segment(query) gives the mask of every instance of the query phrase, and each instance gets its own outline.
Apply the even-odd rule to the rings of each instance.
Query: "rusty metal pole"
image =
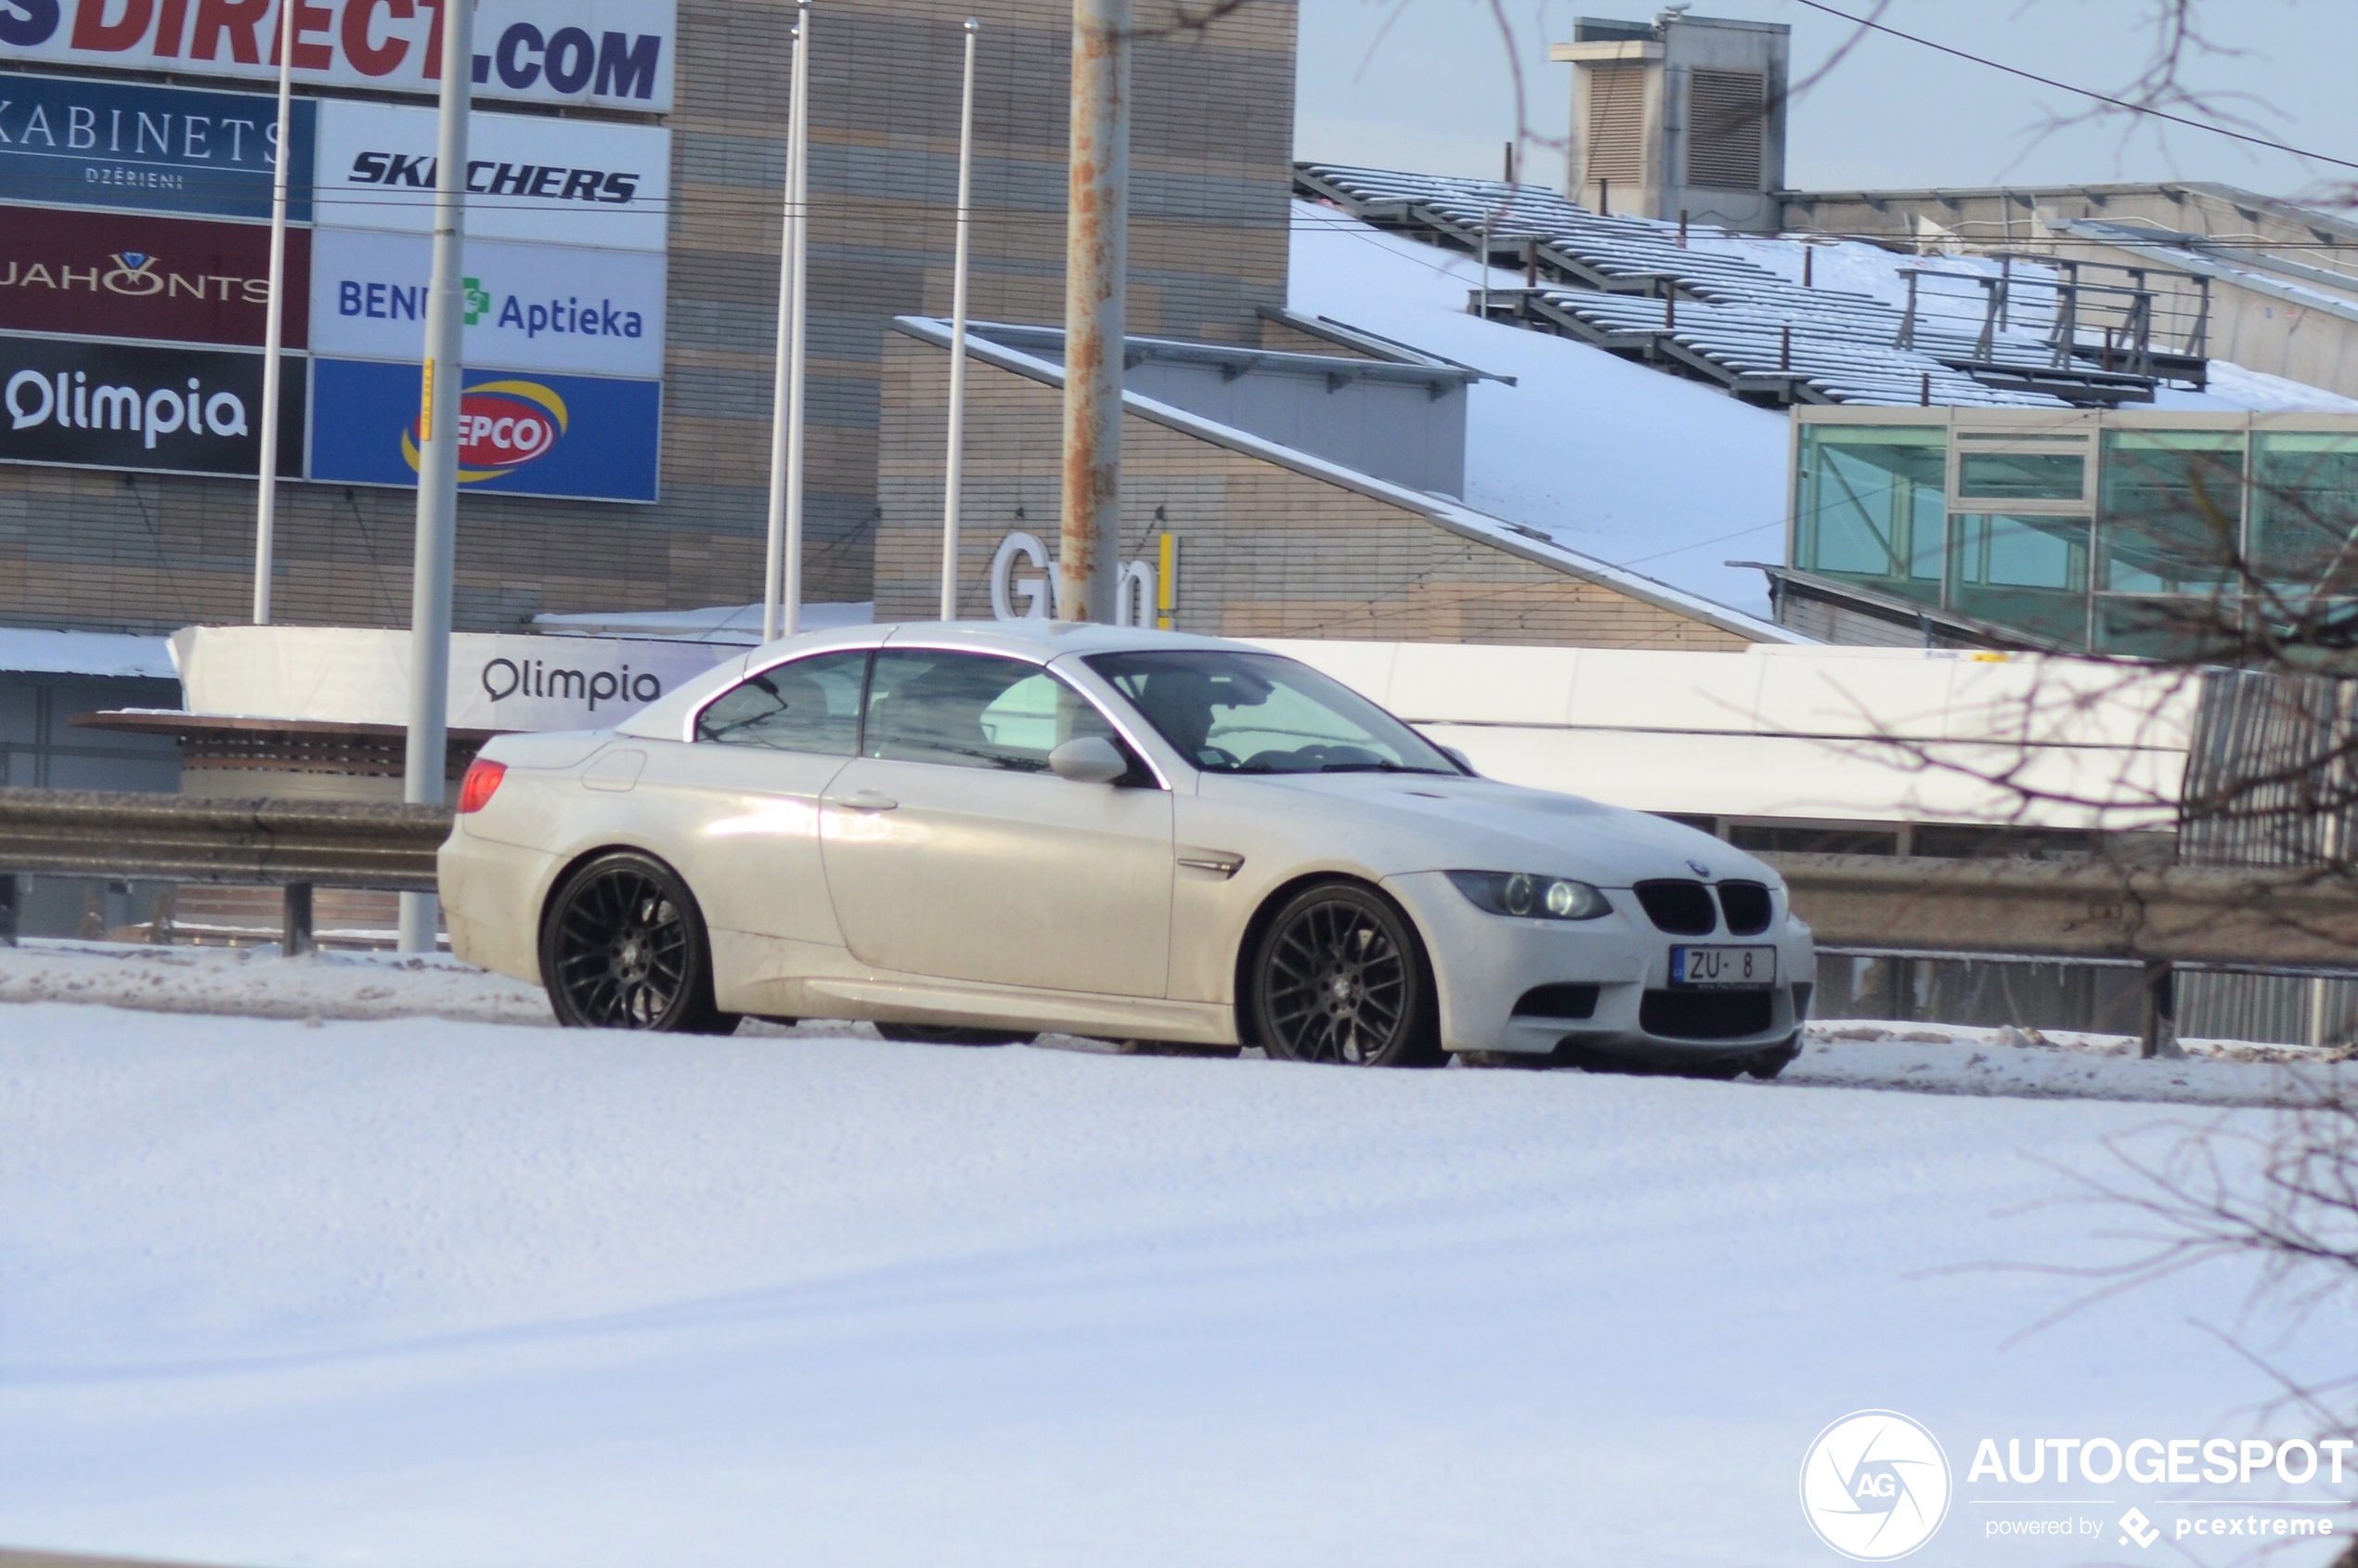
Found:
[[[1056,612],[1059,618],[1109,623],[1114,619],[1119,567],[1121,388],[1124,368],[1129,62],[1132,27],[1132,0],[1074,0],[1071,78],[1062,512]]]

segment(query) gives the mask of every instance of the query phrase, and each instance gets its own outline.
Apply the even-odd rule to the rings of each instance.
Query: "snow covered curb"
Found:
[[[309,1020],[430,1018],[551,1028],[548,1004],[540,990],[441,957],[428,958],[373,953],[318,953],[283,962],[270,947],[226,950],[35,940],[0,953],[0,1004],[74,1003],[144,1011]],[[2305,1097],[2328,1085],[2358,1093],[2358,1064],[2296,1049],[2218,1042],[2188,1042],[2184,1058],[2141,1061],[2128,1037],[1898,1022],[1833,1020],[1810,1026],[1804,1053],[1776,1086],[1879,1089],[1937,1094],[2256,1106]],[[873,1037],[868,1027],[816,1019],[790,1031],[754,1022],[745,1032],[813,1038]],[[1106,1043],[1050,1035],[1041,1043],[1052,1048],[1109,1051]]]
[[[2295,1048],[2215,1041],[2187,1041],[2182,1057],[2139,1059],[2131,1037],[1863,1020],[1831,1020],[1808,1026],[1803,1054],[1777,1082],[1782,1085],[1897,1089],[1921,1093],[2255,1107],[2308,1101],[2324,1093],[2358,1094],[2358,1062]]]

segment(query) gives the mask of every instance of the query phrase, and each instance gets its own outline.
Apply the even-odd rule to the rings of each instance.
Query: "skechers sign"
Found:
[[[546,374],[524,376],[495,370],[469,370],[460,399],[460,483],[466,490],[649,503],[657,499],[662,385],[657,382]],[[317,407],[323,412],[312,448],[311,477],[325,482],[415,486],[422,435],[419,426],[421,381],[420,366],[339,359],[313,360]]]
[[[674,0],[481,0],[476,11],[473,78],[478,96],[666,112],[671,108],[677,30]],[[263,0],[0,0],[0,58],[103,68],[266,79],[276,78],[279,6]],[[444,0],[293,0],[293,69],[299,83],[431,94],[439,89]]]
[[[200,91],[0,71],[0,199],[54,205],[84,205],[268,220],[275,169],[276,107],[268,96]],[[317,106],[306,98],[294,102],[290,217],[300,224],[311,217],[309,185]],[[13,6],[20,13],[28,0],[0,0],[0,39],[6,38]]]
[[[468,365],[656,379],[664,372],[665,258],[651,253],[522,245],[471,240],[465,250],[463,362]],[[433,241],[423,237],[325,228],[313,231],[312,344],[317,353],[341,357],[421,361]]]
[[[0,336],[0,460],[181,473],[253,474],[258,463],[262,356],[258,354]],[[302,474],[304,360],[292,356],[285,364],[279,472],[290,478]]]
[[[481,112],[472,117],[469,133],[467,238],[661,252],[666,247],[670,134],[660,127]],[[437,172],[438,117],[428,108],[336,99],[320,106],[317,221],[322,225],[431,234]]]

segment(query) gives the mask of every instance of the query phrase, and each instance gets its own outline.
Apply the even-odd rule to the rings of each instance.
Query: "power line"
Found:
[[[1796,4],[1869,29],[1991,69],[2133,112],[2307,159],[2358,171],[2358,162],[2338,158],[2128,100],[2063,82],[1948,45],[1838,9],[1819,0],[1794,0]]]

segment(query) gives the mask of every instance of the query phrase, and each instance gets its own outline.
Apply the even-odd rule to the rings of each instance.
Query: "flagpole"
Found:
[[[939,611],[940,620],[952,621],[958,617],[959,538],[963,479],[963,447],[971,212],[971,160],[976,55],[979,22],[971,17],[965,23],[965,50],[953,275],[945,494],[943,559]]]
[[[785,172],[778,199],[778,338],[771,360],[771,385],[769,389],[769,554],[761,564],[761,641],[777,641],[782,610],[778,593],[785,575],[785,402],[787,398],[787,360],[795,352],[795,105],[785,108]],[[792,55],[784,71],[790,96],[799,91],[791,86],[802,69],[802,17],[797,17],[792,33]]]
[[[793,259],[791,272],[792,349],[788,387],[784,581],[781,635],[793,637],[799,629],[803,593],[804,479],[807,416],[809,194],[809,114],[811,0],[797,0],[800,41],[794,61],[792,148],[790,175]]]
[[[292,14],[299,0],[280,0],[278,36],[279,69],[277,124],[260,435],[253,614],[254,624],[266,625],[271,622],[281,394],[286,245],[290,193],[290,157],[292,136]]]

